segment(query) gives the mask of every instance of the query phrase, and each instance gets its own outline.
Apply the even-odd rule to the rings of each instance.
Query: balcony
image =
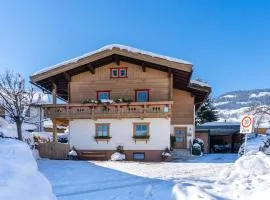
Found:
[[[95,119],[93,120],[99,119],[114,118],[118,119],[125,118],[166,118],[171,117],[171,105],[174,103],[171,101],[164,101],[162,102],[140,102],[124,103],[102,104],[77,104],[73,103],[69,104],[47,104],[43,105],[45,118],[46,117],[53,119]]]

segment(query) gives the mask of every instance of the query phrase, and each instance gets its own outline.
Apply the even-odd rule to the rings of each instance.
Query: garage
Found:
[[[240,133],[240,123],[230,122],[210,122],[202,125],[196,126],[196,131],[195,135],[197,138],[201,138],[204,142],[205,146],[205,153],[237,153],[243,141],[244,137],[244,135]]]

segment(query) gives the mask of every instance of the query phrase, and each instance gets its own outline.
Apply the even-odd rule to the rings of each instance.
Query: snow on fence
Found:
[[[67,155],[69,151],[69,144],[54,142],[50,142],[48,143],[41,143],[38,145],[39,153],[41,158],[47,158],[51,159],[62,160],[67,159]]]

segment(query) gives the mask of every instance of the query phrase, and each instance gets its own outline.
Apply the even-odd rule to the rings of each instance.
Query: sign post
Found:
[[[240,131],[240,133],[245,134],[245,140],[244,151],[244,155],[246,155],[247,143],[248,134],[253,132],[254,117],[251,115],[244,115],[241,120]]]

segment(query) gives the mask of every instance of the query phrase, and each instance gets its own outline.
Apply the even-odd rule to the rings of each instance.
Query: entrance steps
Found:
[[[190,150],[186,149],[174,149],[174,150],[170,152],[172,156],[172,160],[175,161],[182,161],[189,160],[193,158],[191,154]]]

